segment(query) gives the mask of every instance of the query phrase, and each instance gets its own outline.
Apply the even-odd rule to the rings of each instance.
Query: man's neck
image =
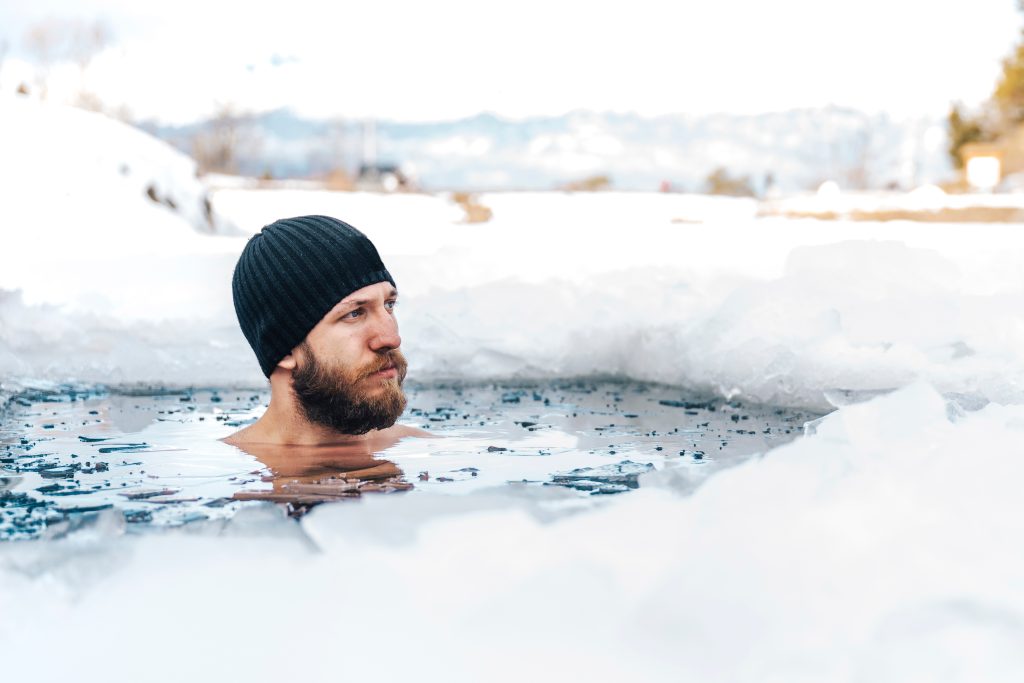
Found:
[[[236,444],[257,443],[284,445],[317,446],[349,444],[365,440],[367,435],[359,435],[343,434],[328,427],[310,422],[302,416],[293,413],[276,410],[272,401],[266,412],[253,424],[227,438],[227,442]]]
[[[368,435],[343,434],[332,428],[312,422],[307,419],[290,388],[290,375],[285,377],[276,372],[271,377],[271,401],[265,413],[253,424],[229,436],[225,441],[237,445],[253,443],[284,445],[316,446],[350,444],[364,441]]]

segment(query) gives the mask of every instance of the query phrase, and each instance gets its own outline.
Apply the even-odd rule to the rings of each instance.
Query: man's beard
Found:
[[[303,362],[293,372],[293,390],[305,416],[310,422],[330,428],[344,434],[358,435],[392,426],[401,415],[406,405],[406,398],[401,388],[407,369],[406,361],[398,350],[383,351],[373,362],[362,368],[334,368],[320,363],[304,340],[301,345]],[[393,365],[397,373],[395,378],[377,378],[373,374]]]

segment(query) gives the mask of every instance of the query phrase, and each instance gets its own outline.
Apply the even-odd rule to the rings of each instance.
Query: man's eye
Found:
[[[387,301],[385,305],[388,310],[393,310],[397,304],[397,300],[393,300],[391,301]]]
[[[341,316],[341,319],[354,319],[359,317],[362,313],[362,309],[356,309]]]

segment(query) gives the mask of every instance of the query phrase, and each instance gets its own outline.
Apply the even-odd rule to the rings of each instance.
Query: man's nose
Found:
[[[392,313],[384,312],[376,316],[373,333],[370,339],[370,348],[375,351],[382,351],[399,348],[401,344],[401,338],[398,331],[397,321]]]

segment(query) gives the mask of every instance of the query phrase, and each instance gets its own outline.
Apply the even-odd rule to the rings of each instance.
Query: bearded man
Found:
[[[358,445],[360,451],[373,453],[406,436],[421,434],[420,430],[394,425],[407,404],[402,385],[408,366],[399,349],[401,344],[395,312],[398,295],[394,280],[370,240],[361,231],[339,220],[324,216],[304,216],[279,220],[265,227],[248,241],[234,270],[232,285],[234,304],[239,323],[271,385],[269,409],[254,423],[224,440],[239,447],[296,446],[308,447]]]

